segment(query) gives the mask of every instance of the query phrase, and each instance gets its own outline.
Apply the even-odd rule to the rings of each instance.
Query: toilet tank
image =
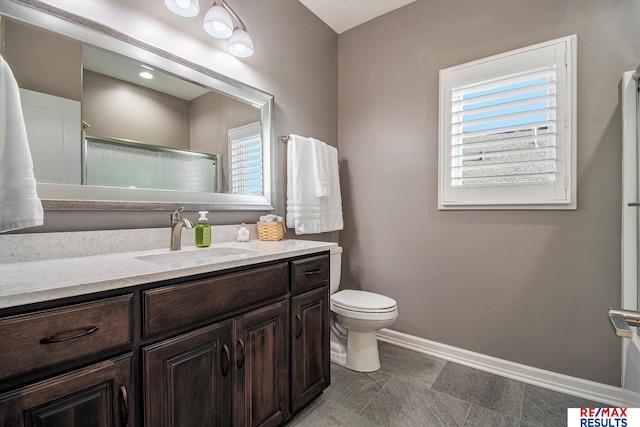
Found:
[[[341,276],[341,260],[343,249],[339,246],[330,250],[330,292],[331,294],[335,293],[338,289],[340,284]]]

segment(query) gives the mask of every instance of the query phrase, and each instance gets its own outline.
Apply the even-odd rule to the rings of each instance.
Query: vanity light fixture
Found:
[[[187,17],[193,17],[198,15],[199,11],[199,4],[198,0],[165,0],[166,7],[174,13],[180,16]]]
[[[205,16],[203,26],[206,32],[214,37],[224,39],[228,39],[227,50],[229,53],[237,57],[249,57],[253,55],[254,50],[251,38],[246,31],[246,27],[239,17],[228,5],[224,0],[215,0],[212,6],[207,12]],[[233,23],[232,18],[236,20],[238,24],[232,32],[232,27]]]
[[[203,22],[203,29],[211,36],[222,39],[228,39],[227,52],[235,56],[244,58],[252,56],[254,52],[253,42],[246,30],[246,26],[232,9],[228,5],[224,0],[214,0],[213,5],[209,8],[205,14]],[[182,11],[186,10],[190,4],[195,4],[197,9],[197,0],[165,0],[165,3],[170,10],[181,16],[196,16],[194,15],[187,15],[177,12],[175,4],[182,3]],[[233,20],[238,21],[234,30]]]

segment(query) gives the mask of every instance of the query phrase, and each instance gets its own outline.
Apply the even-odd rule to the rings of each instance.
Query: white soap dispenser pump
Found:
[[[244,223],[243,222],[241,226],[238,230],[237,235],[237,241],[240,242],[245,242],[250,240],[250,232],[246,227]]]

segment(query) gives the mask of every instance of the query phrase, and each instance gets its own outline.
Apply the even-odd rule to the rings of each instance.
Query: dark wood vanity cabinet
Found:
[[[277,426],[283,423],[288,415],[288,373],[287,320],[288,302],[282,301],[227,320],[143,348],[144,406],[145,425],[150,427],[189,426],[209,427],[218,426]]]
[[[296,412],[318,396],[330,383],[329,279],[329,256],[319,256],[292,262],[291,330],[290,335],[291,357],[291,412]]]
[[[234,383],[233,426],[258,426],[267,427],[281,425],[289,415],[289,376],[288,315],[289,305],[286,300],[257,310],[252,311],[233,320],[233,343],[235,354],[233,369]]]
[[[91,295],[78,298],[75,304],[51,304],[52,308],[0,316],[0,426],[111,426],[257,426],[266,427],[282,425],[295,413],[320,394],[329,383],[329,361],[328,254],[281,261],[228,273],[130,289],[128,293],[108,295],[91,301]]]
[[[216,324],[143,348],[143,370],[144,422],[146,426],[198,426],[207,427],[231,425],[231,407],[232,383],[229,321]]]
[[[122,356],[91,365],[83,368],[20,388],[0,396],[0,426],[22,427],[40,426],[45,427],[98,427],[133,426],[134,391],[131,374],[132,356],[130,352]]]
[[[145,425],[149,427],[190,426],[278,426],[289,416],[288,319],[289,266],[287,261],[240,272],[143,291],[143,332],[148,342],[156,335],[201,324],[214,319],[225,319],[207,326],[143,347],[144,417]]]
[[[130,350],[132,339],[132,327],[131,316],[133,293],[95,301],[0,318],[0,387],[7,378],[15,379],[39,370],[55,370],[56,365],[65,366],[67,371],[4,391],[0,395],[0,426],[60,426],[79,427],[94,426],[99,427],[133,425],[135,396],[132,373],[133,356]],[[127,346],[129,352],[91,364],[91,356],[102,353],[122,353]],[[69,367],[74,360],[83,360],[86,365],[75,369]]]

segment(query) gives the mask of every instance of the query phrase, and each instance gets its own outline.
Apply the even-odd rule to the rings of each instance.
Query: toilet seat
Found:
[[[352,290],[343,290],[331,295],[331,304],[332,308],[336,308],[348,311],[362,313],[387,313],[397,311],[396,301],[386,296],[366,291]]]

